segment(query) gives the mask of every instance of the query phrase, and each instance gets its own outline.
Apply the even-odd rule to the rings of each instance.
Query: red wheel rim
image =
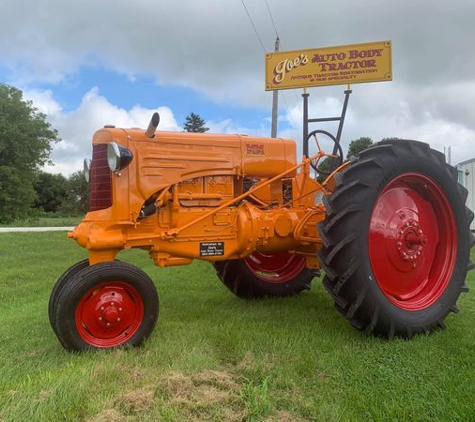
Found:
[[[376,201],[372,214],[369,231],[369,254],[374,275],[379,286],[389,300],[402,309],[416,311],[427,308],[440,298],[447,287],[453,272],[457,251],[457,234],[455,220],[449,199],[437,183],[425,175],[417,173],[404,173],[389,182]]]
[[[283,283],[289,281],[301,273],[306,267],[306,258],[299,255],[294,255],[287,252],[264,253],[260,252],[256,252],[243,259],[247,266],[257,278],[266,282],[275,283]]]
[[[118,346],[127,342],[135,333],[141,325],[144,314],[143,300],[135,288],[124,282],[115,281],[101,283],[88,291],[81,299],[76,310],[75,320],[78,332],[82,339],[92,346],[105,348]]]

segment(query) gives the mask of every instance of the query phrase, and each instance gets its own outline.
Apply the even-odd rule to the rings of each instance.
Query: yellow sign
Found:
[[[384,81],[392,81],[391,41],[376,42],[296,51],[279,52],[266,54],[266,90],[275,90],[308,87]]]

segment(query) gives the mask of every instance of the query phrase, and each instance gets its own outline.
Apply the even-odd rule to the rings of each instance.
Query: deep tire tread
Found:
[[[336,190],[322,199],[327,213],[325,220],[316,225],[324,245],[317,255],[326,274],[323,280],[323,286],[333,299],[335,307],[352,325],[366,334],[392,338],[397,337],[410,338],[419,333],[428,333],[437,328],[445,329],[444,319],[449,312],[458,313],[459,309],[455,303],[460,293],[468,291],[468,287],[463,282],[467,270],[473,269],[474,265],[469,259],[470,248],[475,245],[475,236],[469,232],[469,226],[475,215],[464,204],[467,193],[466,189],[457,183],[457,171],[445,162],[445,158],[443,154],[430,148],[428,144],[416,141],[404,140],[387,140],[361,152],[356,160],[335,178]],[[469,233],[459,236],[459,250],[462,257],[458,262],[463,263],[457,269],[458,278],[451,282],[454,287],[449,294],[454,303],[445,303],[433,312],[434,318],[424,311],[417,311],[423,316],[418,319],[409,313],[391,304],[368,274],[362,256],[366,256],[358,242],[364,232],[361,226],[366,214],[368,198],[376,197],[374,193],[383,189],[385,183],[400,172],[419,171],[420,163],[446,181],[444,186],[449,186],[455,197],[454,201],[460,215],[465,214],[457,223],[461,233]],[[413,168],[413,170],[396,170],[399,169]]]

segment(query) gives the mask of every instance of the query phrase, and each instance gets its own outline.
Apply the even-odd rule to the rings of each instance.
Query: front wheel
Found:
[[[229,260],[213,263],[218,276],[225,286],[238,297],[246,299],[257,299],[265,297],[286,296],[297,294],[304,290],[310,289],[312,280],[316,274],[307,268],[305,257],[285,252],[266,253],[262,252],[256,252],[243,259]]]
[[[474,266],[469,259],[470,249],[475,240],[468,230],[474,214],[464,206],[468,191],[457,183],[457,171],[445,162],[444,156],[423,143],[413,141],[397,140],[382,142],[362,152],[357,161],[336,177],[337,189],[324,199],[328,216],[318,226],[324,245],[318,256],[327,273],[323,284],[335,300],[336,308],[357,328],[366,332],[391,338],[395,336],[410,338],[416,333],[430,331],[437,327],[444,328],[444,319],[450,311],[457,312],[456,302],[461,292],[469,290],[464,282],[467,271]]]
[[[70,279],[76,274],[89,266],[89,260],[85,259],[75,264],[65,271],[60,277],[57,281],[52,290],[49,301],[48,310],[49,318],[52,329],[57,335],[56,318],[56,313],[57,309],[58,299],[64,286],[69,283]]]
[[[64,347],[69,350],[80,350],[106,348],[112,348],[129,345],[138,346],[151,334],[158,318],[159,301],[156,289],[152,281],[143,271],[132,265],[116,261],[89,266],[74,274],[64,283],[57,299],[55,318],[56,333],[59,340]]]

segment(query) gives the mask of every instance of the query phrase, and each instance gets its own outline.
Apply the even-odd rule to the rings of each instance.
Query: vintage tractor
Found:
[[[458,312],[456,302],[461,292],[468,291],[464,281],[467,271],[473,267],[468,256],[475,240],[469,229],[473,214],[465,205],[467,192],[457,181],[457,171],[445,162],[444,156],[424,143],[406,140],[385,141],[360,153],[354,160],[342,163],[339,145],[338,168],[318,184],[312,170],[326,154],[322,151],[297,163],[295,142],[291,140],[229,135],[156,132],[159,116],[155,114],[147,130],[106,127],[96,132],[93,139],[93,156],[88,169],[90,181],[90,211],[69,236],[87,250],[88,257],[70,268],[59,278],[51,294],[48,312],[52,327],[62,345],[68,350],[78,350],[140,345],[151,333],[158,318],[159,300],[154,284],[142,270],[115,259],[122,249],[138,248],[146,250],[156,265],[163,267],[189,264],[195,259],[209,261],[226,287],[238,297],[246,299],[296,294],[310,287],[313,278],[324,271],[323,284],[334,300],[336,308],[358,329],[366,333],[389,338],[397,336],[406,338],[444,326],[444,319],[449,312]],[[313,131],[308,139],[321,132]]]

